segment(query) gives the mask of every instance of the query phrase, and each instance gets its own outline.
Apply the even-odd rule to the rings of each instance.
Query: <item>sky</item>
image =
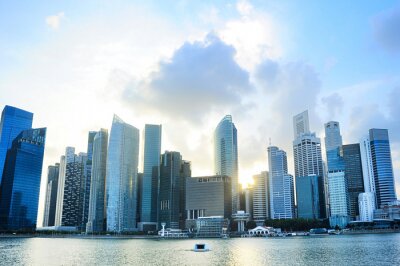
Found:
[[[86,152],[88,131],[106,128],[110,130],[113,114],[117,114],[126,122],[142,130],[146,123],[163,125],[162,150],[179,151],[185,160],[191,161],[193,176],[213,174],[213,131],[220,120],[227,114],[231,114],[238,131],[239,177],[242,182],[250,182],[252,176],[268,168],[266,147],[270,143],[285,150],[288,156],[289,172],[293,173],[293,138],[292,117],[305,110],[309,111],[311,129],[323,141],[324,135],[323,124],[332,120],[339,121],[344,144],[357,143],[372,128],[388,128],[390,136],[397,191],[400,196],[400,1],[243,1],[125,1],[121,0],[55,1],[0,1],[0,106],[12,105],[34,113],[34,127],[48,127],[42,178],[38,224],[41,224],[48,165],[58,162],[66,146],[75,146],[77,152]]]

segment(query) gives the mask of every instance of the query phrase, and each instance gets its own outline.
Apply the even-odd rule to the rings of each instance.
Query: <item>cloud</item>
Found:
[[[328,114],[328,119],[331,120],[337,119],[337,118],[342,112],[343,107],[344,103],[343,98],[336,92],[334,93],[333,93],[328,96],[322,97],[321,101],[323,105],[323,107],[327,110]]]
[[[382,46],[385,50],[389,52],[393,52],[397,53],[400,52],[400,4],[398,6],[380,13],[372,18],[372,29],[373,35],[378,44]]]
[[[123,97],[133,107],[143,112],[157,112],[162,115],[195,122],[213,112],[228,109],[242,104],[242,96],[254,91],[249,81],[249,74],[234,61],[235,49],[231,46],[226,44],[213,34],[208,34],[204,40],[191,43],[187,42],[177,49],[170,59],[160,62],[158,70],[150,74],[148,78],[136,84],[132,83],[124,90]]]
[[[59,28],[61,20],[64,19],[64,12],[59,12],[58,14],[49,16],[45,19],[47,25],[54,30],[57,30]]]

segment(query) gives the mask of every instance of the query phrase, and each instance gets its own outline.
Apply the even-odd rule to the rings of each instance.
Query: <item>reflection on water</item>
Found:
[[[379,234],[375,235],[355,235],[320,237],[268,238],[245,238],[241,239],[165,240],[129,239],[95,239],[31,238],[0,238],[0,265],[7,265],[372,265],[400,265],[400,234]],[[211,252],[192,252],[193,245],[200,242],[206,242],[211,248]]]

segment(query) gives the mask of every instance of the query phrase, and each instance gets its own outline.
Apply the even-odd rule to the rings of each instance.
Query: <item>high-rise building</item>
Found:
[[[137,196],[136,192],[138,167],[139,145],[139,130],[121,120],[118,116],[114,115],[110,136],[108,149],[107,160],[106,188],[107,198],[107,231],[116,232],[132,231],[136,229],[136,216]]]
[[[388,131],[387,129],[369,129],[369,135],[371,152],[372,164],[373,166],[376,195],[377,207],[380,207],[391,202],[395,201],[397,199],[395,189],[393,169],[392,162],[390,146]]]
[[[48,166],[47,182],[46,191],[45,206],[44,213],[43,226],[45,227],[50,226],[54,226],[55,224],[56,205],[57,201],[58,182],[59,174],[59,168],[60,164],[56,163],[55,165]]]
[[[86,227],[86,233],[96,232],[100,232],[105,231],[106,211],[106,173],[107,153],[108,137],[108,133],[107,129],[101,129],[94,137],[92,143],[91,168],[90,194],[88,210],[88,219]]]
[[[348,196],[349,204],[348,204],[350,220],[355,220],[359,214],[358,201],[359,194],[364,192],[364,186],[362,165],[360,149],[360,145],[358,144],[353,144],[343,145],[340,152],[345,166],[345,177],[347,185]]]
[[[226,175],[231,177],[232,191],[232,213],[236,213],[240,209],[239,194],[238,169],[238,154],[237,131],[231,115],[226,115],[219,123],[215,130],[214,135],[214,163],[215,173],[218,175]]]
[[[359,211],[359,220],[362,221],[368,222],[372,222],[374,217],[375,203],[375,194],[372,192],[367,192],[363,193],[360,193],[358,197]]]
[[[360,150],[362,165],[363,176],[364,188],[365,192],[371,192],[375,194],[375,184],[374,171],[372,161],[371,148],[370,143],[369,136],[363,138],[360,142]]]
[[[142,185],[143,177],[143,173],[138,173],[137,178],[137,186],[136,190],[137,196],[137,215],[136,220],[139,228],[140,224],[141,218],[141,209],[142,203],[141,205],[142,195],[142,191],[143,187]]]
[[[32,230],[36,229],[39,195],[46,134],[46,128],[40,128],[38,129],[30,129],[20,132],[12,142],[11,147],[8,149],[3,170],[3,176],[1,188],[0,213],[0,227],[4,229],[13,230]]]
[[[349,208],[348,186],[345,174],[345,166],[343,158],[340,152],[342,145],[342,137],[340,133],[340,129],[339,122],[331,121],[324,125],[325,129],[325,144],[327,160],[327,169],[329,208],[330,212],[329,217],[331,227],[339,226],[342,228],[348,224],[349,218],[348,212]]]
[[[32,127],[33,114],[24,110],[14,107],[6,105],[3,109],[0,124],[0,183],[1,183],[4,164],[5,162],[7,151],[11,146],[14,139],[24,130],[31,129]]]
[[[87,160],[86,162],[85,171],[85,176],[83,182],[83,195],[82,220],[82,224],[81,226],[82,230],[86,230],[86,225],[88,221],[89,205],[90,196],[91,182],[92,165],[93,147],[94,138],[97,133],[96,131],[90,131],[88,134]]]
[[[85,169],[87,157],[86,153],[80,153],[76,156],[74,147],[67,147],[66,150],[65,156],[61,158],[59,175],[56,216],[55,226],[66,226],[75,227],[79,230],[85,230],[81,228],[82,224],[84,180],[85,180]]]
[[[162,125],[154,125],[146,124],[144,132],[144,164],[143,171],[141,209],[141,222],[138,229],[145,231],[153,230],[157,229],[158,193],[159,186],[160,166],[161,143],[162,129]]]
[[[293,143],[296,185],[296,190],[298,209],[298,218],[325,218],[327,209],[325,197],[325,193],[326,189],[325,184],[321,151],[321,146],[320,139],[316,137],[315,133],[309,133],[308,112],[306,111],[294,117],[293,122],[295,127],[294,130],[296,138]]]
[[[190,176],[190,167],[189,169],[189,173],[183,168],[187,165],[185,161],[182,160],[182,157],[179,152],[172,152],[166,151],[162,156],[161,160],[160,175],[159,204],[159,227],[161,227],[161,223],[166,223],[166,228],[177,229],[184,227],[186,213],[185,210],[185,186],[186,178]],[[188,164],[189,168],[190,164]]]
[[[192,177],[186,178],[186,219],[189,220],[194,220],[200,217],[211,216],[222,216],[225,218],[230,219],[232,215],[232,199],[231,178],[228,176],[223,176],[218,175],[214,176]]]
[[[293,176],[288,174],[287,163],[287,159],[286,152],[274,146],[270,146],[268,149],[269,173],[269,190],[271,219],[290,219],[294,217],[294,197]]]
[[[269,177],[267,171],[264,171],[259,174],[253,176],[253,183],[252,188],[248,190],[248,194],[249,202],[252,198],[252,210],[251,214],[252,218],[256,223],[258,225],[263,225],[266,219],[270,218],[269,211],[269,183],[268,181]],[[250,206],[247,207],[250,208]]]

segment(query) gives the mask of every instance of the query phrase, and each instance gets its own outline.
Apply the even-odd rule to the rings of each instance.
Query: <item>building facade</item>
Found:
[[[59,175],[59,167],[60,165],[61,164],[57,163],[53,166],[48,166],[47,182],[46,191],[45,205],[43,223],[43,227],[54,226],[55,224],[55,218],[57,202],[58,181]]]
[[[335,171],[337,172],[331,171],[333,172],[328,172],[328,185],[329,189],[330,209],[330,215],[329,219],[331,227],[335,227],[337,225],[342,228],[343,228],[347,225],[349,221],[349,217],[348,212],[349,208],[348,203],[349,203],[348,194],[348,189],[345,175],[345,171]]]
[[[146,124],[144,132],[144,164],[143,171],[141,207],[141,218],[140,229],[145,231],[157,229],[158,212],[158,195],[160,171],[161,138],[162,134],[162,125],[154,125]]]
[[[136,192],[138,167],[139,147],[139,130],[121,120],[118,116],[114,115],[107,154],[106,195],[107,193],[107,231],[120,233],[121,232],[127,232],[136,230],[137,196]]]
[[[214,167],[216,175],[226,175],[231,177],[232,191],[232,213],[236,213],[240,209],[239,192],[238,167],[238,154],[237,131],[231,115],[226,115],[219,123],[215,130],[214,135]]]
[[[358,197],[359,213],[359,220],[365,222],[372,222],[374,217],[375,203],[375,194],[372,192],[366,192],[364,193],[360,193]]]
[[[269,175],[267,171],[264,171],[259,174],[253,176],[253,184],[250,190],[248,190],[248,201],[252,200],[252,208],[251,217],[257,224],[264,224],[265,220],[270,217],[269,212],[269,183]]]
[[[107,129],[102,129],[98,132],[97,132],[93,139],[92,157],[90,165],[91,165],[91,172],[90,193],[88,211],[88,219],[86,227],[86,232],[89,233],[97,232],[101,232],[106,230],[106,189],[106,171],[107,155],[108,137],[108,133]]]
[[[6,105],[2,112],[0,124],[0,185],[2,179],[3,169],[5,162],[7,151],[11,146],[13,141],[23,130],[27,130],[32,128],[33,117],[33,113],[14,107]]]
[[[0,216],[0,228],[8,230],[26,230],[30,231],[35,229],[37,224],[37,218],[42,169],[46,135],[46,128],[41,128],[37,129],[32,129],[21,131],[12,142],[10,149],[8,149],[3,170],[3,177],[1,185]]]

